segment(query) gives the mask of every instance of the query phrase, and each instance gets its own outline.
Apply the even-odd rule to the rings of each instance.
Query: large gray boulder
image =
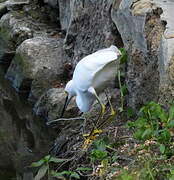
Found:
[[[51,146],[56,134],[52,129],[48,128],[43,120],[33,115],[32,109],[27,103],[22,101],[19,95],[15,92],[13,88],[9,86],[5,79],[2,78],[2,72],[0,72],[1,77],[0,78],[0,139],[0,179],[9,179],[14,178],[18,173],[19,180],[24,178],[22,178],[24,173],[24,177],[29,175],[29,173],[32,178],[31,170],[30,166],[32,162],[36,161],[41,158],[48,153],[49,149]]]
[[[47,25],[49,24],[38,22],[41,21],[45,21],[40,18],[39,20],[36,20],[39,15],[41,16],[41,13],[36,15],[35,15],[33,11],[34,11],[30,6],[30,8],[26,5],[27,6],[23,9],[25,10],[17,11],[11,11],[3,15],[1,19],[0,20],[0,47],[1,51],[0,56],[0,62],[5,63],[9,63],[14,55],[17,48],[24,40],[39,36],[47,37],[54,36],[59,36],[58,30],[55,26]],[[8,9],[7,3],[6,3],[5,7],[7,7]],[[21,3],[19,1],[17,5]],[[8,3],[9,7],[11,3]],[[29,16],[26,15],[29,14]],[[33,18],[35,17],[36,19]]]
[[[45,69],[39,69],[35,76],[35,77],[32,82],[31,85],[30,91],[29,95],[28,100],[32,102],[36,102],[42,94],[51,88],[56,87],[61,87],[63,86],[61,78],[63,77],[58,75],[52,71],[49,70],[51,69],[47,69],[43,68]]]
[[[44,0],[44,4],[45,3],[49,5],[53,8],[58,8],[58,0]]]
[[[5,3],[1,3],[0,1],[0,19],[2,16],[3,15],[7,12],[7,8]]]
[[[43,117],[48,120],[46,121],[54,120],[60,118],[64,106],[66,95],[64,92],[64,88],[53,88],[51,89],[50,89],[41,96],[37,102],[34,107],[34,112],[38,115]],[[73,99],[68,106],[66,110],[66,112],[64,117],[74,117],[78,115],[78,110],[74,99]]]
[[[172,29],[173,25],[172,18],[172,12],[171,8],[174,7],[174,1],[150,0],[141,0],[137,1],[129,0],[123,0],[121,1],[115,1],[112,8],[112,19],[116,25],[121,35],[125,48],[128,50],[129,58],[127,66],[127,72],[126,83],[127,83],[129,92],[128,105],[132,107],[136,107],[145,103],[151,100],[158,100],[162,88],[167,82],[167,88],[169,80],[167,71],[171,66],[168,65],[172,62],[172,54],[174,53],[173,44],[174,39],[166,38]]]
[[[16,49],[20,43],[29,38],[33,37],[33,32],[31,28],[30,29],[31,25],[30,23],[26,21],[26,19],[20,16],[17,17],[13,14],[15,13],[8,13],[4,15],[3,15],[1,19],[0,20],[0,41],[1,39],[0,48],[1,50],[0,61],[4,63],[10,63],[8,62],[12,59],[8,57],[13,57],[14,54]]]
[[[52,38],[40,37],[36,37],[31,39],[26,40],[17,48],[15,56],[10,65],[6,74],[6,78],[10,79],[12,82],[14,87],[18,90],[28,90],[31,85],[31,81],[37,77],[38,70],[39,71],[49,71],[56,75],[58,77],[63,75],[64,69],[64,63],[68,61],[64,55],[64,52],[62,48],[63,44],[61,39]],[[40,79],[44,81],[46,79]]]

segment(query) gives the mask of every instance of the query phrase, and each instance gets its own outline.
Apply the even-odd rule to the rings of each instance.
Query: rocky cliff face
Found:
[[[157,102],[159,98],[162,104],[167,97],[164,97],[164,94],[171,95],[166,88],[169,88],[171,80],[169,79],[170,75],[173,70],[169,71],[173,57],[174,50],[173,45],[174,41],[172,31],[173,24],[171,20],[172,18],[172,14],[171,7],[174,7],[174,1],[160,1],[142,0],[136,1],[130,0],[126,1],[122,0],[118,6],[117,2],[113,5],[112,12],[112,18],[116,25],[120,33],[124,43],[125,48],[128,50],[129,58],[127,66],[127,75],[126,82],[128,86],[129,91],[128,104],[132,107],[136,107],[148,101],[152,100],[156,100]],[[162,90],[163,94],[160,94]]]
[[[67,80],[71,78],[74,67],[82,57],[99,49],[114,44],[119,47],[124,47],[128,53],[128,61],[124,69],[125,77],[125,82],[128,88],[127,105],[135,109],[148,101],[152,100],[159,101],[166,106],[169,101],[173,100],[174,92],[173,80],[174,78],[173,72],[174,58],[174,31],[173,14],[174,2],[170,0],[165,1],[161,0],[98,0],[91,1],[87,0],[39,0],[29,1],[25,0],[21,1],[13,0],[8,1],[0,1],[0,62],[6,65],[6,73],[5,77],[10,80],[13,87],[19,92],[28,92],[30,100],[35,104],[34,109],[37,114],[44,116],[48,120],[59,117],[63,103],[62,88]],[[73,109],[73,113],[78,112]],[[72,103],[72,109],[75,107]]]

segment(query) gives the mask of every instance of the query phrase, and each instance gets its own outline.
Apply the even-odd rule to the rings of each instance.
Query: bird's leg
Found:
[[[106,109],[105,105],[102,103],[97,94],[95,95],[97,100],[99,103],[101,107],[101,110],[99,115],[96,121],[96,127],[97,127],[100,121],[103,117]]]
[[[108,103],[109,103],[111,110],[111,115],[110,113],[111,116],[116,114],[116,112],[113,107],[111,103],[110,99],[108,95],[109,94],[107,89],[106,91],[105,89],[105,94],[107,98]]]
[[[100,120],[102,119],[106,109],[105,105],[102,103],[94,88],[92,87],[91,87],[87,90],[90,92],[95,96],[97,100],[101,107],[101,110],[98,117],[96,121],[96,125],[95,126],[97,127],[99,123]]]
[[[101,111],[94,126],[89,134],[87,134],[87,135],[84,142],[82,147],[83,147],[84,150],[86,150],[92,143],[97,137],[97,136],[103,132],[100,128],[99,130],[99,123],[101,119],[102,119],[105,112],[105,108],[106,109],[104,104],[102,103],[97,94],[94,88],[92,87],[91,87],[87,90],[95,96],[97,100],[101,107]]]
[[[107,98],[107,100],[111,109],[111,112],[109,116],[104,120],[102,121],[104,122],[100,123],[101,124],[97,127],[100,129],[104,127],[103,126],[107,125],[105,124],[110,124],[113,119],[115,118],[116,114],[116,112],[113,107],[110,100],[108,95],[108,91],[105,91],[105,94]]]

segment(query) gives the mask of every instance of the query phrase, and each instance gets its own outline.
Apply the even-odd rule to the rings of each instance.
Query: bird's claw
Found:
[[[101,129],[95,129],[90,132],[92,133],[82,135],[85,137],[85,140],[83,144],[82,149],[84,150],[88,149],[88,148],[92,143],[99,135],[100,134],[104,131]]]

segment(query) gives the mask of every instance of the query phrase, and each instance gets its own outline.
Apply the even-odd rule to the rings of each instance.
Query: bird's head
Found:
[[[73,81],[71,80],[66,84],[65,89],[65,94],[66,96],[64,105],[61,115],[62,118],[63,116],[65,111],[73,96],[74,97],[76,95],[75,90],[73,83]]]

